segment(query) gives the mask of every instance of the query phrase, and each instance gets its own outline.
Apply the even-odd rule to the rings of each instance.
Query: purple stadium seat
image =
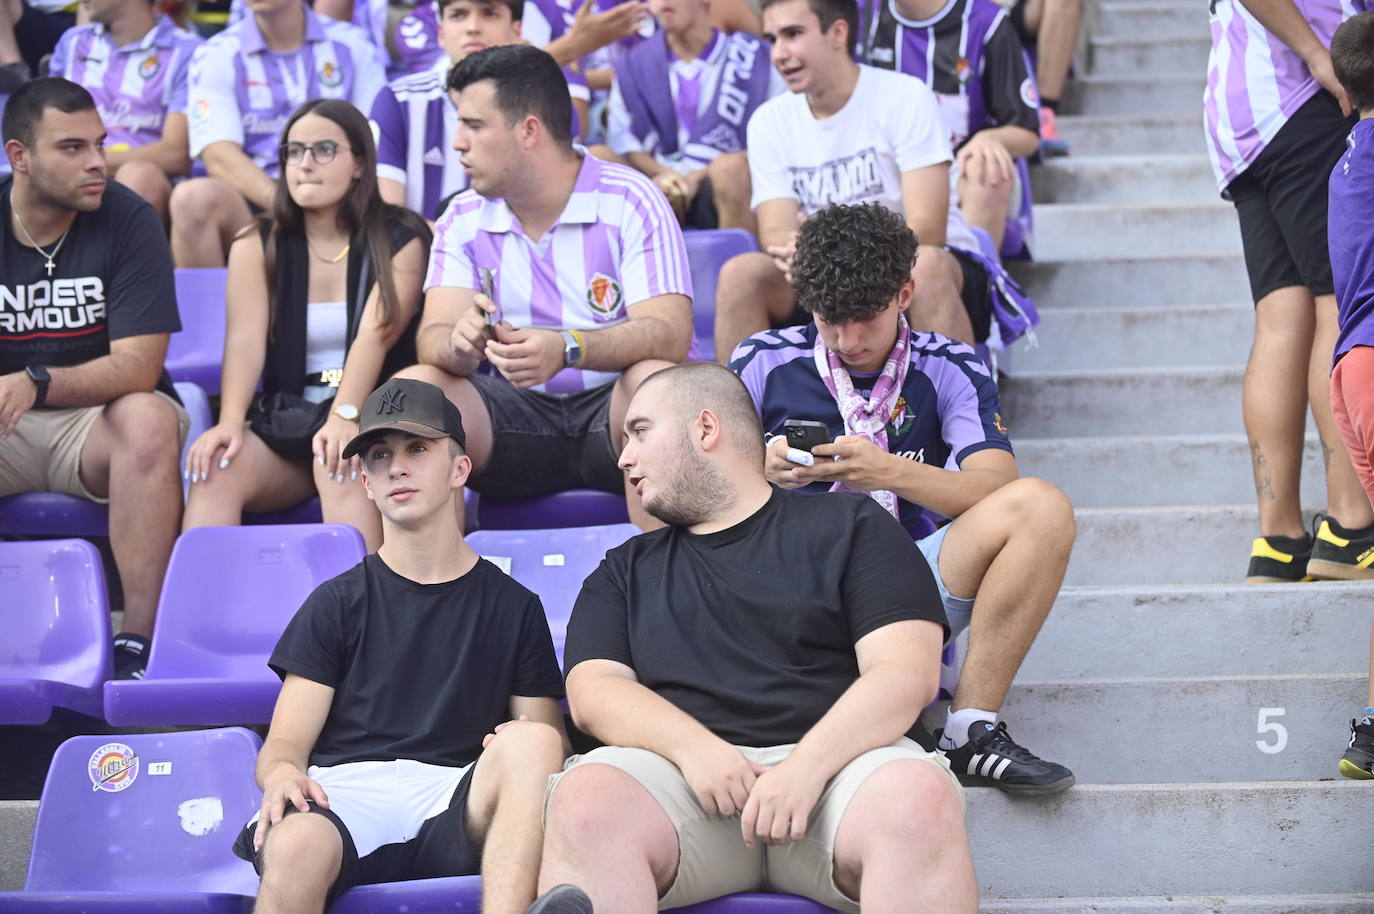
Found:
[[[107,535],[108,511],[105,505],[69,495],[54,493],[24,493],[0,498],[0,535],[19,535],[61,537],[72,536],[93,537]],[[212,424],[209,400],[205,392],[193,383],[179,382],[174,385],[191,421],[182,457],[191,442]]]
[[[754,893],[739,893],[675,909],[676,914],[832,914],[835,910],[812,900],[797,895]]]
[[[242,517],[242,523],[249,525],[322,524],[321,506],[318,496],[313,496],[296,506],[275,511],[256,513],[245,512]]]
[[[754,235],[743,229],[689,231],[684,233],[694,293],[693,300],[694,337],[691,358],[695,360],[714,360],[714,326],[717,282],[720,271],[726,261],[739,254],[759,250]]]
[[[260,740],[243,728],[154,734],[79,736],[65,741],[53,756],[40,802],[25,890],[0,894],[0,912],[78,912],[132,914],[200,912],[207,914],[248,914],[258,882],[252,867],[234,856],[230,849],[235,832],[254,814],[262,798],[252,775]]]
[[[638,528],[628,523],[541,530],[480,530],[469,535],[467,539],[472,548],[493,562],[541,598],[560,663],[567,624],[574,602],[584,580],[598,565],[607,551],[640,532]]]
[[[546,529],[628,523],[628,519],[624,496],[590,489],[573,489],[548,495],[516,499],[493,499],[472,494],[468,503],[467,525],[470,530],[515,530]]]
[[[940,681],[936,701],[952,699],[957,686],[960,667],[958,646],[954,640],[944,646],[941,657]]]
[[[183,269],[175,270],[176,294],[183,330],[171,336],[166,361],[167,370],[174,379],[195,382],[212,394],[220,393],[221,369],[226,329],[225,296],[227,270],[223,268]]]
[[[42,724],[49,719],[55,706],[66,708],[99,718],[101,683],[111,675],[111,626],[101,559],[95,547],[82,539],[0,543],[0,627],[6,632],[0,650],[0,724]]]
[[[268,723],[281,684],[277,677],[265,662],[283,629],[310,592],[322,582],[354,566],[366,555],[362,537],[352,526],[335,524],[196,528],[182,534],[173,550],[159,604],[157,623],[145,678],[140,681],[111,681],[104,686],[104,718],[115,725],[199,725]]]
[[[477,876],[461,876],[359,886],[342,895],[329,910],[329,914],[479,914],[481,907],[481,878]]]

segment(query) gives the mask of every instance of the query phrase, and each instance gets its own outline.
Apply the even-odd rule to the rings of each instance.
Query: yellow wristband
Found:
[[[568,330],[574,338],[579,348],[579,357],[574,363],[572,367],[580,367],[586,358],[587,352],[584,336],[581,331],[574,329]]]

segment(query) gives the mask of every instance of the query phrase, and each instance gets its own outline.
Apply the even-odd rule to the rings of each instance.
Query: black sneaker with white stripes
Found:
[[[1046,795],[1062,792],[1075,784],[1074,774],[1064,766],[1039,758],[1012,740],[1004,721],[995,725],[983,719],[970,725],[968,741],[961,747],[946,750],[939,744],[944,731],[936,732],[937,751],[948,760],[953,771],[963,784],[970,786],[995,786],[1008,793]]]

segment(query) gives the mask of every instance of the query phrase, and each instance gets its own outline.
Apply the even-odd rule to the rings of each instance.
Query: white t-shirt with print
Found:
[[[791,93],[772,98],[758,108],[748,124],[749,165],[753,187],[752,208],[772,199],[795,199],[804,214],[812,214],[831,205],[876,202],[904,216],[901,173],[952,161],[952,150],[934,93],[921,81],[906,74],[860,65],[855,89],[842,109],[829,117],[817,119],[812,113],[804,93]],[[978,246],[966,225],[954,199],[950,200],[946,245],[974,249]]]

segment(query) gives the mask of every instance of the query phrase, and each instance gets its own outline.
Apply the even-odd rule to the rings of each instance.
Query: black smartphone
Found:
[[[783,429],[789,446],[810,453],[815,446],[830,443],[829,431],[825,423],[812,420],[796,420],[791,418],[784,420]]]
[[[480,269],[481,292],[495,305],[494,277],[493,272],[490,268],[484,267]],[[488,327],[494,327],[502,318],[499,308],[487,314],[486,323]]]

